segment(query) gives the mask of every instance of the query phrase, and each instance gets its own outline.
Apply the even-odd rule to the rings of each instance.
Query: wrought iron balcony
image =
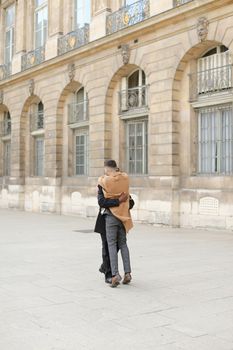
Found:
[[[23,71],[27,69],[37,65],[45,61],[45,49],[44,47],[40,47],[32,51],[26,53],[22,56],[21,63],[21,70]]]
[[[68,123],[69,125],[79,123],[84,122],[89,120],[88,107],[88,100],[84,100],[83,102],[77,103],[72,103],[68,105]]]
[[[30,122],[31,132],[37,131],[39,130],[43,130],[44,128],[44,113],[40,113],[36,112],[37,113],[31,113],[30,116]]]
[[[89,41],[89,24],[85,24],[84,27],[80,28],[65,35],[59,38],[58,39],[58,55],[61,55],[65,53],[78,48],[82,46],[87,44]]]
[[[146,19],[150,16],[150,1],[148,0],[140,0],[130,5],[123,7],[119,10],[107,16],[106,25],[106,33],[109,34],[116,32],[126,27],[133,25],[142,21]]]
[[[8,78],[11,74],[11,63],[6,64],[0,65],[0,81]]]
[[[7,119],[7,118],[3,120],[0,124],[0,132],[1,137],[9,136],[11,133],[11,119]]]
[[[127,90],[123,90],[119,92],[119,112],[120,114],[129,112],[131,111],[136,112],[140,112],[141,109],[147,109],[148,107],[148,86],[144,85],[144,86],[137,87],[135,88],[131,88]]]
[[[224,92],[228,91],[233,89],[233,72],[232,65],[225,65],[227,66],[218,67],[198,72],[194,74],[190,74],[190,101],[196,101],[199,97],[217,93]]]
[[[173,0],[173,7],[176,7],[184,4],[190,2],[194,0]]]

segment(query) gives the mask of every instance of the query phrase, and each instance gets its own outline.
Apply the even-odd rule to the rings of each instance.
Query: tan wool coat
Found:
[[[123,172],[118,171],[110,175],[105,175],[101,176],[98,180],[98,184],[102,187],[105,198],[111,198],[115,199],[120,197],[121,193],[124,192],[128,195],[128,199],[126,202],[120,203],[119,207],[113,207],[109,208],[114,216],[118,218],[123,224],[127,233],[133,226],[133,224],[129,208],[129,178],[127,174]]]

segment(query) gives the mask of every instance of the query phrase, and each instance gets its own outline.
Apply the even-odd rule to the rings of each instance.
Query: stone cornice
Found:
[[[0,89],[9,86],[13,83],[29,79],[37,75],[41,71],[45,72],[54,67],[57,67],[65,65],[78,58],[82,58],[113,47],[117,47],[123,42],[127,42],[133,39],[136,39],[138,35],[147,34],[172,23],[175,24],[185,19],[186,20],[194,16],[199,16],[208,13],[226,5],[232,4],[232,0],[194,0],[184,5],[173,8],[166,11],[150,17],[146,20],[138,23],[132,26],[130,26],[112,34],[103,37],[94,41],[89,42],[88,44],[77,49],[66,53],[62,55],[51,58],[36,66],[25,71],[14,74],[4,81],[0,81]],[[173,35],[181,31],[180,29],[171,33]],[[192,26],[190,26],[184,30],[188,30],[192,29]],[[220,19],[226,16],[219,16],[218,19]],[[171,34],[169,32],[168,38]],[[161,38],[157,38],[159,41]]]

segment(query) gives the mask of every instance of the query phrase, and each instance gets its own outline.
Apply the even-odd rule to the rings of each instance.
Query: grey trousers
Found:
[[[119,273],[118,268],[118,263],[117,244],[120,250],[123,262],[124,272],[129,273],[131,272],[130,259],[129,252],[127,244],[126,233],[124,226],[121,221],[114,216],[109,212],[106,215],[106,234],[108,245],[112,275],[113,277]]]

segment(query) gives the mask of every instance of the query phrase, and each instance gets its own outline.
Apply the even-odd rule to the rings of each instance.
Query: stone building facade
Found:
[[[232,68],[233,38],[233,0],[124,0],[26,0],[1,0],[0,5],[0,118],[1,125],[0,144],[0,208],[17,208],[29,211],[50,212],[83,216],[95,216],[97,211],[96,194],[97,177],[102,174],[104,159],[114,158],[131,177],[131,191],[136,203],[132,213],[135,220],[162,225],[196,227],[233,228],[233,81]]]

